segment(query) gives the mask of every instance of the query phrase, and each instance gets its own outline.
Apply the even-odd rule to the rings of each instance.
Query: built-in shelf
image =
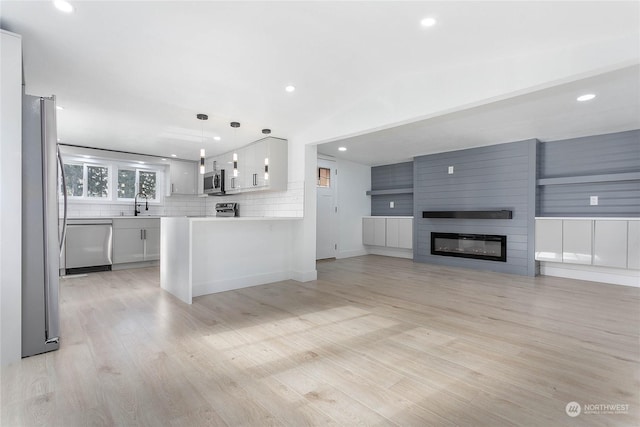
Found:
[[[413,194],[413,188],[401,188],[397,189],[376,190],[372,190],[366,191],[366,195],[373,195],[371,196],[379,195],[383,195],[404,194]]]
[[[422,216],[424,218],[444,218],[467,219],[512,219],[512,210],[488,210],[486,211],[423,211]]]
[[[548,185],[575,184],[587,183],[606,182],[623,181],[640,180],[640,172],[630,172],[626,173],[619,173],[595,175],[561,177],[549,178],[542,178],[537,180],[537,185],[541,186]]]

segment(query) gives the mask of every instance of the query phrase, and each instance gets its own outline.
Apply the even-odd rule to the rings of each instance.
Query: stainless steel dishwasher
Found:
[[[65,270],[66,274],[75,274],[96,271],[106,271],[111,270],[112,260],[112,219],[69,219],[68,222],[65,246]]]

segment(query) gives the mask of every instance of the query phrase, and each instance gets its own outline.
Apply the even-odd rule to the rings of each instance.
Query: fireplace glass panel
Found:
[[[506,262],[506,236],[494,235],[468,234],[448,233],[431,233],[431,253],[436,255],[471,258]]]

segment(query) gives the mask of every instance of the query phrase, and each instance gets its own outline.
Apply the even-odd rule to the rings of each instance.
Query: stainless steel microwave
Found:
[[[217,171],[205,173],[203,176],[203,185],[204,193],[210,195],[225,195],[225,170],[218,170]]]

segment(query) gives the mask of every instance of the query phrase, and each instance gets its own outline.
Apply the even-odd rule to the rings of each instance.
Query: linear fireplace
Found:
[[[506,236],[498,235],[446,233],[445,233],[431,232],[431,254],[436,255],[468,258],[497,261],[506,262],[507,258],[506,247]]]

